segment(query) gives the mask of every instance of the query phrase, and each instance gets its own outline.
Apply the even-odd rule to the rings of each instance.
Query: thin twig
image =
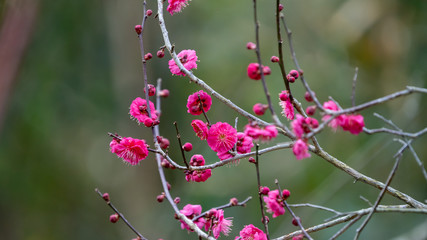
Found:
[[[288,204],[290,208],[291,207],[297,208],[300,207],[309,207],[324,210],[338,215],[342,215],[342,213],[333,209],[322,206],[312,204],[308,203],[302,203],[300,204]]]
[[[139,238],[143,240],[148,240],[142,236],[131,224],[119,210],[112,204],[110,200],[109,200],[105,202],[107,203],[107,205],[116,213],[120,216],[120,217],[125,223]],[[95,188],[95,192],[97,192],[102,199],[103,197],[103,195],[98,188]]]
[[[331,237],[329,240],[333,240],[340,236],[342,234],[355,223],[363,216],[359,215],[357,217],[353,219],[347,224]]]
[[[253,198],[250,196],[243,201],[237,203],[237,205],[233,205],[231,202],[227,204],[226,204],[213,208],[218,210],[220,209],[224,209],[232,207],[237,206],[245,207],[247,202],[251,200]],[[198,220],[200,218],[204,216],[209,213],[210,210],[206,211],[197,216],[192,219],[193,222]]]
[[[266,84],[264,72],[260,52],[259,28],[259,22],[257,16],[257,5],[256,0],[253,0],[254,21],[255,27],[256,48],[255,50],[257,58],[257,61],[259,65],[259,69],[262,83],[265,95],[267,99],[268,105],[274,122],[279,126],[284,126],[281,123],[274,110],[271,102],[271,98]]]
[[[384,188],[383,189],[380,193],[377,199],[367,217],[359,228],[357,229],[356,234],[354,239],[356,240],[359,238],[360,234],[369,221],[379,204],[385,194],[386,190],[386,189],[390,184],[397,170],[400,160],[402,156],[402,152],[401,154],[400,152],[396,159],[395,163],[389,175]]]
[[[292,211],[286,200],[283,200],[283,202],[285,206],[291,214],[293,218],[297,223],[297,224],[303,233],[306,238],[310,240],[312,240],[311,236],[307,233],[302,225],[300,218]],[[283,199],[283,194],[281,188],[277,179],[275,179],[275,184],[277,185],[279,193],[280,198]]]
[[[181,140],[181,138],[178,128],[176,120],[173,124],[174,124],[176,131],[177,137],[179,144],[183,160],[187,168],[188,170],[189,168],[189,164],[187,163],[183,147]]]
[[[265,233],[267,237],[267,240],[269,240],[268,221],[267,223],[264,209],[264,205],[262,200],[261,185],[259,167],[259,151],[258,153],[259,146],[260,145],[256,144],[256,155],[255,162],[257,178],[258,195],[260,204],[260,208],[262,217],[262,220],[261,220],[263,224],[265,229]]]
[[[356,106],[355,105],[355,99],[356,89],[356,85],[358,73],[358,67],[355,68],[355,73],[353,78],[352,91],[351,99],[352,103],[352,107]]]

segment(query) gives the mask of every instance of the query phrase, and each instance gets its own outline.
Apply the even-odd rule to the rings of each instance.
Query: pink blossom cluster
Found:
[[[134,100],[133,100],[130,106],[130,115],[140,123],[143,123],[145,126],[150,127],[159,123],[157,119],[158,119],[158,114],[153,103],[149,100],[149,106],[150,110],[151,118],[149,116],[147,104],[146,100],[139,97],[138,97]]]
[[[255,123],[248,123],[244,128],[244,133],[255,141],[267,142],[277,137],[278,133],[277,128],[273,125],[269,125],[264,127],[260,126]]]
[[[194,93],[190,95],[189,96],[187,102],[187,112],[193,115],[199,115],[203,113],[204,110],[204,112],[208,112],[212,104],[212,100],[210,95],[205,92],[201,90],[199,91]]]
[[[196,182],[205,182],[210,176],[211,178],[211,169],[206,169],[204,170],[197,170],[187,171],[186,174],[185,179],[186,177],[187,182],[193,181]],[[205,160],[202,155],[196,154],[197,155],[193,155],[191,159],[189,164],[192,166],[204,166],[205,164]]]
[[[263,231],[251,224],[249,225],[247,225],[240,231],[239,236],[238,236],[234,239],[238,239],[240,237],[241,240],[267,240],[267,236],[266,235]]]
[[[181,12],[181,9],[188,5],[188,1],[190,0],[168,0],[169,6],[168,4],[167,10],[172,16],[174,13]]]
[[[132,165],[137,165],[141,161],[145,159],[148,155],[148,151],[147,146],[144,140],[136,139],[129,137],[122,138],[118,137],[114,137],[110,144],[110,152],[117,154],[117,156],[121,158],[128,163]]]
[[[289,119],[289,120],[293,120],[294,118],[294,109],[289,95],[289,91],[287,90],[283,91],[279,94],[280,101],[281,99],[280,103],[279,103],[283,110],[282,111],[282,115]]]
[[[229,218],[224,218],[224,211],[220,209],[219,210],[215,209],[211,209],[206,215],[206,216],[198,218],[194,223],[200,228],[204,227],[207,232],[211,228],[214,238],[219,238],[220,234],[222,233],[227,236],[231,230],[232,222]],[[188,204],[179,212],[183,214],[188,218],[192,219],[195,217],[200,215],[202,211],[202,207],[199,205],[194,205]],[[184,221],[180,220],[182,229],[186,229],[192,231],[188,225]]]
[[[193,120],[191,124],[195,133],[196,133],[197,137],[198,137],[202,140],[203,140],[207,139],[209,129],[208,131],[208,129],[207,124],[200,120]]]
[[[256,80],[260,80],[261,78],[261,71],[258,63],[250,63],[248,66],[247,70],[247,74],[250,79]],[[267,66],[263,66],[262,69],[264,75],[270,75],[271,73],[271,69]]]
[[[207,142],[210,148],[214,151],[218,153],[222,153],[227,152],[233,148],[237,141],[237,130],[235,129],[229,124],[225,122],[217,122],[210,127],[207,138]]]
[[[185,69],[190,70],[194,68],[197,68],[197,64],[198,58],[195,50],[187,49],[189,50],[182,50],[177,56],[177,57],[180,61],[184,67]],[[178,65],[177,65],[173,59],[170,59],[168,63],[171,73],[177,75],[186,76],[184,72],[182,72]]]
[[[348,114],[346,115],[340,115],[336,117],[332,120],[331,121],[328,125],[335,130],[340,126],[344,131],[348,131],[353,134],[356,135],[363,131],[363,127],[365,126],[363,116],[359,114]],[[323,108],[334,111],[338,111],[340,110],[336,103],[332,101],[328,101],[323,104]],[[325,115],[322,119],[322,121],[326,121],[330,119],[331,115]]]
[[[276,189],[268,192],[268,196],[264,196],[263,199],[266,204],[267,210],[267,212],[272,213],[273,218],[275,218],[279,216],[284,214],[285,212],[283,200],[285,200],[280,197],[279,190]]]
[[[237,134],[237,141],[235,145],[236,147],[236,151],[238,154],[242,154],[251,152],[251,149],[254,145],[251,137],[247,136],[245,133],[239,132]],[[218,152],[217,154],[220,160],[224,160],[233,157],[233,153],[232,155],[229,151],[225,152]]]
[[[291,122],[292,129],[294,133],[298,139],[295,142],[293,146],[293,152],[297,159],[298,160],[299,160],[310,157],[311,156],[308,152],[308,150],[307,139],[303,138],[303,134],[307,134],[308,133],[312,131],[310,130],[317,128],[319,124],[317,120],[313,118],[309,117],[305,118],[301,115],[297,114],[295,119]]]

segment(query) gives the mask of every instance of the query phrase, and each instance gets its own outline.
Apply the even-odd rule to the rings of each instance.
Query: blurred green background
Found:
[[[156,203],[156,196],[162,192],[153,154],[136,167],[126,165],[109,152],[107,132],[117,132],[121,135],[147,139],[151,143],[150,132],[129,119],[128,110],[131,101],[142,94],[143,83],[138,40],[132,28],[142,20],[142,1],[84,0],[64,1],[32,0],[0,1],[3,29],[9,12],[13,9],[24,22],[14,26],[13,36],[4,47],[13,52],[24,31],[28,42],[17,62],[11,85],[3,85],[3,109],[0,116],[0,239],[46,240],[55,239],[131,239],[135,235],[121,222],[112,225],[107,218],[112,212],[93,190],[97,188],[110,194],[113,202],[147,239],[197,239],[195,235],[182,231],[168,203]],[[407,84],[426,88],[427,1],[380,0],[318,1],[284,1],[286,19],[293,33],[297,55],[307,80],[321,101],[326,101],[330,95],[345,107],[351,106],[351,85],[355,66],[359,67],[356,102],[361,103],[403,89]],[[251,0],[222,0],[210,1],[194,0],[181,12],[172,17],[166,11],[165,18],[171,39],[177,50],[196,49],[200,61],[194,73],[217,90],[249,112],[256,102],[266,102],[260,83],[246,78],[247,63],[256,61],[254,52],[245,49],[246,42],[255,40]],[[333,208],[340,211],[351,211],[369,206],[358,197],[363,196],[373,202],[380,191],[361,183],[353,183],[353,179],[318,157],[297,161],[289,149],[261,156],[261,176],[263,184],[275,189],[274,178],[291,191],[290,203],[308,202]],[[243,199],[257,194],[255,168],[243,159],[238,167],[232,166],[214,170],[212,178],[204,183],[186,183],[183,172],[166,170],[168,180],[172,185],[172,195],[181,197],[180,208],[189,203],[202,205],[204,210],[226,203],[232,197]],[[317,137],[325,150],[361,172],[384,182],[394,162],[392,156],[401,145],[386,134],[354,136],[346,132],[325,130]],[[200,88],[183,77],[171,76],[167,65],[168,55],[162,59],[154,58],[148,62],[148,79],[153,84],[157,78],[163,78],[163,86],[171,91],[171,96],[162,102],[161,134],[171,140],[171,155],[181,162],[172,122],[177,121],[181,129],[183,140],[193,142],[193,154],[202,153],[210,164],[217,160],[215,153],[193,135],[190,124],[194,118],[186,113],[186,97]],[[362,112],[367,128],[380,128],[385,124],[372,116],[375,111],[392,120],[406,131],[414,132],[426,127],[426,95],[414,94]],[[427,229],[426,216],[390,213],[374,215],[362,235],[362,239],[389,239],[399,236],[408,239],[423,239],[423,234],[411,235],[418,229]],[[262,60],[273,69],[267,81],[274,103],[278,102],[277,96],[284,88],[278,68],[269,62],[270,56],[277,55],[274,12],[274,1],[259,0],[259,8]],[[406,152],[392,185],[421,201],[427,198],[426,183],[412,156]],[[245,207],[226,210],[226,217],[234,216],[234,227],[229,239],[234,239],[243,226],[252,223],[261,228],[258,200],[254,199]],[[163,44],[157,22],[152,16],[147,22],[144,39],[146,51],[154,54]],[[290,214],[270,221],[271,236],[275,237],[297,230],[292,224]],[[212,121],[226,121],[232,124],[237,114],[215,100],[209,115]],[[312,209],[297,209],[306,227],[321,223],[332,214]],[[425,136],[412,144],[422,160],[426,157]],[[315,239],[327,239],[343,225],[312,234]],[[304,105],[302,84],[292,84],[294,94]],[[358,223],[341,238],[352,239]],[[285,46],[287,70],[294,68]],[[397,204],[403,203],[387,196],[382,203]],[[157,5],[154,0],[148,0],[148,7],[156,11]],[[240,116],[238,125],[240,132],[247,121]],[[25,9],[35,12],[34,19]],[[283,136],[275,142],[287,141]]]

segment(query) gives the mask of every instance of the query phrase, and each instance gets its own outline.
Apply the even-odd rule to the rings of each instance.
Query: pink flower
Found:
[[[138,97],[134,100],[133,100],[130,106],[130,115],[134,118],[140,123],[144,123],[145,120],[149,118],[147,104],[146,105],[146,100],[139,97]],[[149,100],[149,104],[151,116],[151,120],[155,120],[158,118],[156,109],[155,108],[154,104],[150,101]]]
[[[186,50],[182,50],[177,56],[180,61],[183,65],[185,69],[190,70],[194,68],[197,68],[197,63],[196,63],[198,59],[195,50],[191,50],[190,49]],[[180,69],[173,59],[169,60],[169,68],[172,74],[178,75],[185,76],[185,73],[180,70]]]
[[[205,170],[201,170],[187,171],[186,174],[186,178],[187,182],[193,181],[196,182],[205,182],[210,176],[211,178],[211,169],[207,169]],[[196,154],[197,155],[193,155],[191,159],[189,164],[192,166],[204,166],[205,164],[205,160],[202,155]]]
[[[341,126],[344,119],[343,120],[344,116],[343,115],[339,115],[328,124],[329,126],[335,130],[339,127],[337,126]],[[340,110],[338,106],[337,106],[335,102],[330,100],[330,101],[325,102],[323,105],[324,108],[327,109],[334,111],[338,111]],[[328,115],[326,115],[322,117],[322,121],[326,121],[332,116]]]
[[[196,134],[201,140],[205,140],[207,138],[208,134],[208,128],[206,124],[203,121],[199,120],[193,120],[191,124],[193,128],[193,129],[196,133]]]
[[[218,152],[217,155],[220,160],[223,160],[228,159],[233,157],[235,156],[228,151],[224,152]]]
[[[233,148],[237,141],[237,131],[232,126],[227,123],[217,122],[219,123],[213,124],[209,130],[209,131],[207,139],[207,142],[213,151],[218,152],[224,152],[228,151]]]
[[[137,165],[141,160],[145,159],[148,155],[148,150],[144,140],[136,139],[134,139],[130,137],[125,137],[127,138],[118,139],[120,138],[114,138],[110,143],[110,151],[113,153],[117,154],[117,156],[121,158],[125,161],[132,165]]]
[[[273,125],[269,125],[265,127],[261,127],[255,124],[247,124],[245,127],[244,133],[251,138],[256,141],[266,142],[271,140],[276,137],[277,137],[278,133],[277,128]]]
[[[220,209],[221,210],[216,210],[216,212],[214,216],[213,217],[213,221],[212,230],[214,238],[218,238],[219,237],[221,232],[225,235],[228,236],[229,232],[231,231],[230,226],[232,226],[232,220],[229,219],[231,218],[224,218],[224,211]]]
[[[248,77],[254,80],[260,80],[261,78],[261,74],[260,70],[259,65],[258,63],[251,63],[248,65],[247,72]],[[265,66],[261,69],[263,69],[263,74],[266,75],[270,75],[271,73],[271,69],[267,66]]]
[[[239,236],[241,239],[242,240],[267,240],[267,236],[266,235],[263,231],[251,224],[250,225],[246,225],[240,232]],[[238,238],[237,236],[236,239]]]
[[[265,105],[260,103],[257,103],[253,106],[253,110],[255,114],[260,116],[264,115],[266,110],[267,110],[268,106],[269,105]]]
[[[264,196],[263,199],[266,204],[267,208],[267,212],[272,213],[273,213],[273,218],[275,218],[279,216],[284,214],[285,212],[283,201],[280,199],[279,190],[276,189],[268,192],[268,196]]]
[[[279,103],[283,110],[281,114],[290,120],[293,120],[294,118],[294,110],[293,106],[289,97],[289,94],[287,90],[283,91],[282,92],[279,96],[280,98],[282,101]],[[286,99],[284,100],[281,99]]]
[[[307,143],[300,139],[298,139],[294,144],[293,148],[293,152],[297,159],[298,160],[299,160],[310,157],[311,156],[308,152],[308,148]]]
[[[202,102],[203,109],[206,113],[210,108],[212,104],[212,100],[210,95],[205,92],[201,90],[199,91],[194,93],[190,95],[189,96],[187,102],[187,112],[193,115],[199,115],[203,113],[200,102],[201,104]],[[200,95],[200,100],[199,98]]]
[[[180,213],[184,215],[188,218],[191,219],[201,214],[202,210],[202,209],[201,205],[195,205],[187,204],[181,211],[180,209]],[[203,228],[201,227],[205,226],[206,222],[204,218],[198,218],[194,223],[200,228]],[[180,220],[182,229],[187,229],[188,231],[192,231],[190,228],[184,221]]]
[[[172,16],[174,13],[181,12],[182,8],[188,5],[188,1],[190,0],[168,0],[169,6],[168,4],[167,10]]]
[[[357,135],[361,132],[363,131],[363,127],[365,126],[364,121],[364,119],[362,115],[356,114],[358,115],[346,115],[344,118],[343,125],[342,123],[343,130],[348,131],[350,131],[350,133]]]
[[[248,153],[251,152],[251,149],[254,145],[251,137],[248,136],[244,133],[240,132],[236,134],[238,135],[237,136],[236,151],[240,154]]]
[[[302,115],[298,114],[297,114],[295,119],[291,122],[291,126],[293,130],[293,131],[297,138],[301,138],[304,133],[304,129],[303,127],[304,121],[304,117]]]

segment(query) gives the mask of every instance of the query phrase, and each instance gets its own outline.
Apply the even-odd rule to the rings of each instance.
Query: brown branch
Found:
[[[230,201],[230,203],[219,206],[213,208],[218,210],[220,209],[224,209],[232,207],[237,206],[245,207],[247,202],[251,200],[253,198],[250,196],[243,201],[239,202],[235,205],[233,205]],[[206,211],[197,216],[192,219],[193,222],[204,216],[209,213],[210,210]]]
[[[267,239],[268,240],[270,239],[269,235],[268,226],[268,221],[266,221],[266,217],[265,213],[264,206],[262,198],[261,185],[260,175],[259,168],[259,156],[258,152],[259,146],[260,145],[256,144],[256,152],[255,165],[256,169],[257,181],[258,196],[260,204],[260,209],[262,217],[262,223],[264,226],[265,232]]]

